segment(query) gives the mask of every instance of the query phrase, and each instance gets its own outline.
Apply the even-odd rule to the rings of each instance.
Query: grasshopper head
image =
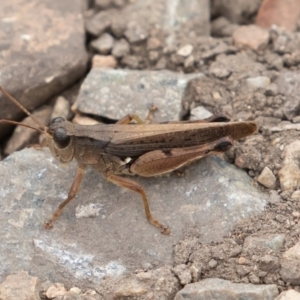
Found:
[[[73,158],[74,154],[74,127],[72,123],[68,121],[61,117],[57,117],[51,121],[50,125],[46,132],[46,137],[48,146],[53,156],[57,158],[61,163],[66,163],[70,162]]]

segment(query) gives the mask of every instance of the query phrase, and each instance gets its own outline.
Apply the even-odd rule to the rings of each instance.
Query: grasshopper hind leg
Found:
[[[170,232],[169,228],[161,223],[153,217],[150,211],[147,195],[146,194],[143,187],[134,181],[111,173],[109,173],[105,175],[105,176],[107,180],[119,186],[129,189],[138,193],[142,196],[145,213],[148,220],[152,225],[156,227],[161,229],[161,233],[168,235]]]

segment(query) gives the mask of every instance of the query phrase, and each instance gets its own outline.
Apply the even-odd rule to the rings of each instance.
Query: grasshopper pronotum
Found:
[[[109,181],[117,185],[139,193],[142,197],[145,213],[149,222],[156,227],[160,228],[162,233],[169,234],[169,228],[158,221],[151,214],[146,193],[141,185],[121,175],[137,175],[145,177],[155,176],[171,172],[181,167],[206,156],[221,153],[229,149],[234,141],[252,134],[256,131],[257,125],[253,122],[229,122],[226,117],[213,116],[205,120],[174,122],[154,124],[146,124],[136,115],[128,115],[121,119],[116,124],[106,125],[99,124],[90,126],[74,124],[62,118],[55,118],[47,127],[34,118],[22,105],[0,86],[0,91],[24,112],[33,119],[39,128],[33,127],[10,120],[0,120],[0,123],[7,123],[24,126],[39,131],[45,135],[47,145],[53,156],[63,163],[67,163],[74,159],[78,162],[77,172],[66,199],[59,205],[57,209],[45,224],[45,228],[51,228],[53,221],[59,217],[63,209],[78,193],[85,169],[90,166],[97,170]],[[138,124],[130,124],[133,120]]]

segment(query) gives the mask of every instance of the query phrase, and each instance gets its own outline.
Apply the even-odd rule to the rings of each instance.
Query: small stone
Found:
[[[107,55],[109,56],[101,55],[94,55],[92,61],[92,67],[95,68],[110,68],[115,69],[117,65],[117,62],[113,55]]]
[[[118,284],[114,293],[114,299],[134,298],[141,296],[147,293],[147,289],[146,289],[139,283],[132,280],[131,282],[127,282],[123,284]]]
[[[267,236],[249,236],[245,239],[243,247],[245,252],[251,254],[251,253],[255,253],[259,250],[258,249],[262,252],[264,252],[272,250],[275,252],[279,252],[282,248],[285,240],[285,236],[282,234],[270,234]]]
[[[136,273],[136,277],[140,280],[142,281],[151,279],[152,277],[152,273],[150,272],[142,272],[137,274]]]
[[[211,32],[212,36],[217,37],[231,37],[233,33],[239,26],[236,24],[231,23],[229,20],[222,16],[216,19],[211,22]]]
[[[127,55],[122,58],[121,63],[127,67],[134,70],[134,69],[138,69],[139,67],[139,58],[133,55]]]
[[[39,292],[40,288],[40,283],[38,278],[36,277],[29,276],[27,272],[21,271],[15,274],[7,276],[5,280],[0,284],[0,299],[7,300],[17,300],[21,299],[40,300]]]
[[[160,57],[160,53],[157,51],[150,51],[149,50],[148,55],[150,62],[154,63],[154,62],[158,61],[158,60]]]
[[[300,213],[298,211],[294,211],[293,210],[292,215],[294,218],[299,218],[300,217]]]
[[[160,40],[159,39],[154,37],[150,37],[147,41],[147,48],[148,52],[150,50],[156,50],[160,48],[161,48],[162,45]]]
[[[264,271],[273,273],[279,270],[280,266],[279,259],[276,257],[268,254],[263,256],[259,259],[259,268]]]
[[[292,284],[296,285],[300,285],[300,275],[299,271],[300,265],[300,242],[299,242],[285,252],[283,253],[281,261],[281,267],[280,274],[283,280]]]
[[[103,33],[110,27],[113,17],[108,11],[100,11],[100,12],[90,18],[86,20],[86,25],[85,23],[86,29],[90,34],[91,34],[95,36],[99,36]]]
[[[101,9],[105,9],[109,7],[111,3],[111,0],[95,0],[95,6]]]
[[[212,269],[216,268],[218,264],[218,262],[216,260],[212,259],[208,262],[208,265],[211,270]]]
[[[54,118],[61,117],[68,119],[70,116],[70,105],[69,101],[65,98],[61,96],[60,96],[56,99],[55,103],[51,116],[50,120],[53,120]]]
[[[257,76],[259,77],[251,78],[247,78],[246,81],[247,85],[254,88],[263,88],[267,87],[270,83],[270,78],[265,76]]]
[[[267,167],[265,167],[259,176],[258,175],[257,181],[264,186],[270,189],[275,189],[276,185],[276,178],[271,170]]]
[[[203,106],[198,106],[194,108],[193,108],[190,113],[190,120],[200,120],[208,118],[212,116],[213,114],[209,111]]]
[[[161,70],[166,69],[167,65],[167,61],[165,57],[161,57],[158,62],[157,62],[155,66],[155,70]]]
[[[184,68],[186,69],[190,69],[194,67],[195,59],[193,55],[190,55],[185,59],[184,64]]]
[[[173,268],[172,270],[178,278],[180,282],[180,284],[185,285],[191,282],[192,280],[191,272],[189,268],[184,264],[180,264]]]
[[[243,265],[240,265],[236,266],[236,271],[238,275],[242,277],[247,275],[251,272],[251,268],[252,267]]]
[[[297,116],[293,118],[292,121],[294,123],[300,123],[300,116]]]
[[[62,283],[55,283],[54,285],[50,286],[47,290],[45,294],[49,299],[53,299],[57,297],[65,295],[67,292],[66,288],[65,287]]]
[[[225,68],[213,67],[214,68],[210,68],[209,72],[216,77],[222,79],[227,78],[231,73],[231,71]]]
[[[278,294],[278,289],[275,284],[265,285],[250,284],[238,283],[233,283],[229,281],[221,279],[215,278],[208,278],[195,283],[189,284],[187,285],[181,290],[176,294],[175,300],[195,299],[200,300],[225,299],[251,299],[255,300],[264,299],[274,299]]]
[[[112,55],[118,58],[124,57],[124,56],[128,55],[130,51],[130,47],[128,41],[127,43],[126,39],[121,39],[116,41],[115,40],[112,51]]]
[[[277,300],[299,300],[300,298],[300,293],[296,291],[291,289],[292,290],[285,291],[280,294],[274,299]]]
[[[140,24],[134,21],[133,21],[129,23],[126,30],[124,34],[130,43],[135,43],[143,41],[147,39],[148,35],[148,33],[146,29]]]
[[[83,291],[79,288],[77,287],[72,287],[70,290],[70,292],[77,294],[79,294]]]
[[[114,18],[112,21],[111,27],[111,31],[112,33],[115,37],[120,39],[121,38],[124,36],[124,33],[126,29],[127,23],[125,19],[123,18]]]
[[[244,257],[239,257],[238,262],[238,264],[242,265],[247,264],[247,259]]]
[[[270,83],[265,89],[265,95],[268,96],[276,96],[278,93],[278,87],[276,83]]]
[[[190,44],[189,44],[187,45],[186,45],[182,47],[177,51],[177,55],[185,57],[187,57],[192,54],[193,48],[194,47]]]
[[[114,39],[111,35],[107,33],[103,33],[98,39],[94,40],[91,42],[91,46],[93,49],[101,54],[108,54],[110,53],[114,43]]]
[[[38,131],[30,130],[28,128],[21,126],[17,126],[14,131],[12,136],[8,142],[3,152],[8,155],[14,152],[23,148],[29,144],[38,144],[38,137],[40,134]],[[37,119],[43,124],[48,125],[50,120],[50,117],[53,109],[49,106],[44,106],[37,111],[32,114]],[[40,128],[31,117],[27,116],[20,124],[27,124],[31,126]]]
[[[236,46],[241,49],[248,48],[255,50],[259,50],[265,48],[267,45],[269,41],[269,32],[266,30],[259,27],[255,25],[250,25],[246,26],[240,26],[233,34],[233,39]]]
[[[248,277],[249,281],[254,284],[259,284],[260,282],[260,280],[258,276],[254,274],[250,274]]]
[[[294,190],[299,187],[300,179],[300,170],[299,166],[300,152],[300,141],[297,141],[297,140],[286,146],[283,155],[284,159],[283,163],[283,167],[278,172],[281,188],[283,191],[288,190]]]
[[[298,191],[294,191],[291,196],[292,199],[295,200],[300,200],[300,190],[296,190]]]

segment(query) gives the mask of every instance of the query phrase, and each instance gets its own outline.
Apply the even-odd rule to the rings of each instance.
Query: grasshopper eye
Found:
[[[58,118],[54,118],[51,122],[50,125],[54,123],[60,123],[66,120],[62,117],[56,117]]]
[[[58,148],[62,149],[67,147],[69,145],[70,141],[70,137],[67,133],[67,131],[63,128],[58,128],[54,131],[53,138]]]

